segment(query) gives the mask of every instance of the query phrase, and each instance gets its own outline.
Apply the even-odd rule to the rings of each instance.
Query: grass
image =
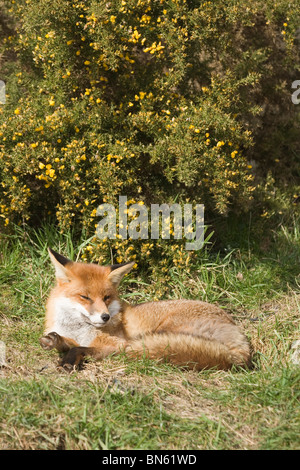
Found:
[[[59,235],[50,227],[37,231],[18,229],[14,235],[0,237],[0,340],[6,344],[6,367],[0,368],[0,449],[145,449],[149,450],[244,449],[300,449],[300,367],[291,360],[291,344],[299,338],[300,308],[299,272],[300,250],[300,230],[281,228],[276,235],[276,244],[272,244],[268,252],[234,249],[222,254],[204,253],[197,270],[192,276],[186,276],[172,269],[164,298],[198,298],[219,304],[232,312],[237,322],[241,323],[253,346],[255,367],[248,371],[184,371],[169,365],[147,360],[128,361],[125,356],[112,357],[102,362],[88,361],[82,370],[69,374],[56,369],[57,355],[53,352],[44,352],[37,342],[43,331],[44,305],[53,281],[53,271],[48,260],[47,249],[48,243],[73,259],[78,255],[78,249],[73,246],[71,234]],[[122,284],[122,296],[133,302],[141,302],[155,297],[157,287],[147,279],[141,279],[136,273]]]

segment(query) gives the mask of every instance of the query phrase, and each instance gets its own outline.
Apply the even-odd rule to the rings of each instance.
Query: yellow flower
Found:
[[[48,32],[45,36],[45,38],[51,38],[55,37],[55,31],[52,31]]]
[[[44,164],[40,162],[39,164],[39,168],[42,169],[46,166]]]
[[[160,41],[157,45],[155,41],[150,47],[143,49],[143,52],[149,52],[150,54],[154,54],[158,51],[159,52],[161,51],[166,47],[161,45],[161,43]]]
[[[141,34],[135,29],[132,35],[132,36],[135,41],[139,41],[138,40],[141,36]]]
[[[220,141],[217,143],[217,147],[220,147],[226,144],[225,143],[224,141]]]
[[[20,109],[18,108],[16,108],[14,112],[14,114],[19,115],[20,113]]]

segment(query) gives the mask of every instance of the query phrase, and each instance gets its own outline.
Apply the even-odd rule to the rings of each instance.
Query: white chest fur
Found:
[[[89,345],[97,335],[97,329],[92,325],[85,321],[85,317],[87,317],[88,313],[82,305],[71,300],[65,297],[60,297],[55,300],[54,307],[55,316],[54,323],[54,327],[50,330],[54,331],[60,335],[70,338],[78,342],[80,346],[89,346]],[[45,333],[49,333],[49,330]]]

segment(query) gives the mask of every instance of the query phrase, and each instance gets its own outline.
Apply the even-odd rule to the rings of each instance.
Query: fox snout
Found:
[[[90,323],[96,327],[100,327],[107,323],[109,321],[110,317],[109,313],[108,312],[104,312],[100,313],[96,312],[98,313],[93,313],[89,315],[89,319]]]
[[[107,313],[103,313],[101,316],[102,321],[105,323],[110,319],[110,315]]]
[[[94,305],[94,310],[89,314],[89,318],[92,324],[97,327],[100,327],[107,323],[112,317],[119,313],[121,306],[120,301],[116,299],[106,306],[105,304],[98,302],[98,305]]]

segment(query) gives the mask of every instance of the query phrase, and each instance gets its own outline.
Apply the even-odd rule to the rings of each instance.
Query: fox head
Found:
[[[109,266],[102,266],[92,263],[73,262],[53,250],[49,248],[49,252],[50,258],[55,268],[57,284],[54,295],[59,305],[66,313],[81,317],[85,321],[98,328],[103,326],[108,322],[110,318],[119,313],[121,306],[117,290],[120,283],[124,276],[132,269],[134,262]]]

